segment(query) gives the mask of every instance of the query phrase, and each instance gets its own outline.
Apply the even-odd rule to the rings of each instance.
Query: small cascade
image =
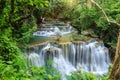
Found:
[[[58,70],[62,75],[62,80],[66,80],[65,75],[70,75],[72,71],[76,71],[76,69],[70,62],[65,60],[62,54],[62,51],[60,51],[59,57],[54,57],[53,63],[54,61],[53,68],[54,66],[57,70],[58,68]]]
[[[71,33],[73,30],[74,29],[70,26],[71,27],[66,27],[60,30],[58,27],[50,28],[49,30],[43,31],[37,31],[32,34],[35,36],[39,36],[50,37],[54,36],[59,33],[60,34],[62,35]]]
[[[33,66],[37,66],[38,67],[42,66],[41,63],[41,62],[40,58],[38,54],[33,52],[34,53],[30,53],[29,58],[29,59],[31,62]]]
[[[37,31],[32,34],[35,36],[41,36],[52,37],[54,34],[54,32],[50,31]]]
[[[41,58],[42,58],[44,65],[47,65],[47,61],[50,60],[52,60],[53,62],[54,57],[59,57],[60,51],[60,49],[50,45],[50,43],[49,43],[39,52],[41,53],[39,53]]]
[[[57,27],[55,27],[54,30],[54,32],[60,32],[60,29]]]
[[[70,43],[66,44],[61,44],[60,47],[61,48],[63,52],[62,55],[64,56],[65,60],[71,62],[75,67],[75,56],[76,50],[75,49],[75,45],[71,44],[73,43]]]
[[[48,28],[48,26],[44,26],[39,30],[33,33],[33,36],[37,36],[50,37],[56,36],[56,34],[58,34],[63,35],[71,33],[73,31],[73,27],[71,26],[70,26],[69,22],[66,26],[62,26],[63,27],[60,26],[56,26],[51,24],[50,23]],[[65,23],[61,23],[64,24],[65,25]],[[61,24],[60,22],[59,24]]]

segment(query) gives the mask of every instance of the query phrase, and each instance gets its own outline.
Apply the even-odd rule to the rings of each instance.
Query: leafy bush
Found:
[[[15,43],[16,42],[14,42],[7,38],[9,37],[6,36],[1,36],[0,41],[0,80],[58,80],[62,79],[60,78],[61,76],[57,70],[51,67],[40,67],[40,68],[33,66],[29,67],[31,66],[28,66],[27,59],[20,55],[21,51],[20,50]]]
[[[96,80],[95,74],[94,76],[92,73],[88,73],[79,71],[80,72],[73,72],[71,76],[67,76],[67,80]]]
[[[70,76],[66,76],[67,78],[67,80],[111,80],[109,79],[108,79],[107,75],[99,77],[95,76],[93,73],[81,71],[76,71],[78,72],[73,72]]]
[[[0,59],[4,61],[11,61],[17,57],[15,55],[19,54],[19,50],[17,46],[14,44],[16,43],[14,43],[9,39],[7,39],[9,38],[5,36],[1,36],[0,41],[0,57],[1,55]]]
[[[49,67],[45,68],[47,67],[35,67],[37,66],[28,67],[27,62],[26,64],[26,59],[25,59],[21,56],[17,55],[16,57],[17,58],[12,61],[5,61],[4,61],[0,60],[0,80],[61,80],[61,76],[57,70],[55,68],[51,67],[47,68]],[[6,64],[5,62],[6,62],[8,63]]]

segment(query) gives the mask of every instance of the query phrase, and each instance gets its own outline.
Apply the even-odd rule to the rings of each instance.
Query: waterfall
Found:
[[[28,57],[31,62],[32,65],[40,67],[41,66],[45,66],[49,65],[47,63],[50,59],[53,63],[50,65],[52,66],[58,70],[62,75],[62,79],[65,80],[66,80],[65,77],[66,73],[68,75],[72,74],[70,73],[79,69],[81,69],[87,72],[89,72],[93,73],[97,75],[103,75],[103,74],[108,72],[108,68],[111,63],[109,56],[109,52],[107,48],[105,47],[103,42],[95,39],[92,40],[84,42],[85,41],[75,41],[66,43],[56,44],[52,42],[47,43],[33,47],[35,49],[30,52],[29,57]],[[54,26],[54,27],[49,26],[49,28],[45,27],[44,31],[37,31],[32,34],[36,36],[52,37],[53,39],[53,36],[63,36],[65,34],[71,33],[74,29],[69,25],[65,26],[61,26],[63,27]]]
[[[37,50],[36,48],[37,51],[39,49],[39,51],[32,52],[29,56],[29,58],[31,61],[32,65],[39,66],[37,67],[42,66],[47,66],[47,62],[48,60],[52,60],[53,62],[52,66],[58,69],[61,73],[62,74],[70,74],[71,72],[81,68],[85,71],[87,72],[91,72],[97,75],[101,75],[108,72],[108,68],[111,62],[110,63],[109,52],[107,48],[106,48],[102,42],[99,42],[95,40],[87,42],[76,42],[64,44],[59,44],[55,47],[50,44],[50,43],[42,45],[42,47],[40,46],[39,45]]]

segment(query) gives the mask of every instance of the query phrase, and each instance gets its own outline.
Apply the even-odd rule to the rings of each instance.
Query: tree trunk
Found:
[[[120,79],[120,28],[119,30],[118,43],[117,44],[115,58],[113,64],[112,70],[109,77],[110,77],[110,79],[114,80],[118,80],[119,77]]]

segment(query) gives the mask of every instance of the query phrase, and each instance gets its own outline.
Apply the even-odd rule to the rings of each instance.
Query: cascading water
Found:
[[[109,57],[109,52],[107,48],[105,47],[104,46],[103,42],[100,42],[95,39],[85,42],[76,41],[62,44],[55,44],[51,42],[52,43],[50,43],[39,45],[35,47],[34,48],[35,51],[30,53],[29,58],[33,66],[34,65],[39,67],[42,66],[47,66],[47,62],[48,60],[52,60],[53,62],[52,66],[58,69],[58,70],[62,75],[63,78],[61,79],[65,80],[65,74],[69,74],[73,71],[77,70],[81,68],[83,70],[87,72],[91,72],[97,75],[101,75],[108,72],[108,68],[111,63]],[[53,29],[55,30],[53,34],[58,33],[56,32],[61,33],[60,29],[56,27],[56,28]],[[72,29],[70,28],[69,28],[70,30]],[[50,45],[52,44],[52,46]]]
[[[77,63],[75,63],[77,67],[81,67],[83,70],[94,73],[98,75],[102,75],[102,74],[107,72],[108,68],[108,67],[110,64],[109,54],[107,49],[104,47],[103,43],[102,43],[98,45],[97,46],[97,41],[92,42],[85,43],[85,42],[80,43],[78,42],[79,43],[74,43],[76,48],[76,60],[75,62]]]
[[[34,53],[30,53],[29,58],[29,59],[31,62],[33,66],[41,67],[40,66],[42,65],[40,64],[41,62],[39,55],[33,52]]]
[[[75,68],[78,69],[81,67],[84,70],[88,72],[91,72],[96,74],[97,75],[102,75],[102,74],[107,72],[108,71],[108,67],[110,64],[109,53],[107,48],[105,48],[103,43],[99,43],[99,46],[98,44],[97,46],[98,42],[96,41],[93,41],[89,42],[76,42],[69,44],[65,44],[61,45],[61,48],[64,53],[63,54],[64,57],[66,61],[68,61],[73,64]]]
[[[42,31],[38,31],[33,33],[34,36],[39,36],[50,37],[54,36],[59,33],[60,34],[62,35],[71,33],[73,30],[74,29],[70,26],[66,26],[62,27],[65,28],[61,30],[59,27],[55,26],[54,27],[50,27],[50,29],[49,29],[45,27],[46,28]]]
[[[55,47],[51,46],[49,42],[45,47],[42,48],[40,52],[36,53],[32,52],[31,54],[30,52],[29,58],[32,64],[32,65],[40,67],[41,66],[47,66],[47,61],[52,60],[53,62],[52,66],[56,68],[57,70],[58,68],[58,70],[62,75],[62,79],[65,80],[66,80],[65,75],[67,74],[68,76],[71,72],[76,70],[74,66],[68,61],[65,60],[62,54],[62,49]],[[41,47],[40,45],[39,47]],[[35,52],[37,52],[36,50]]]

